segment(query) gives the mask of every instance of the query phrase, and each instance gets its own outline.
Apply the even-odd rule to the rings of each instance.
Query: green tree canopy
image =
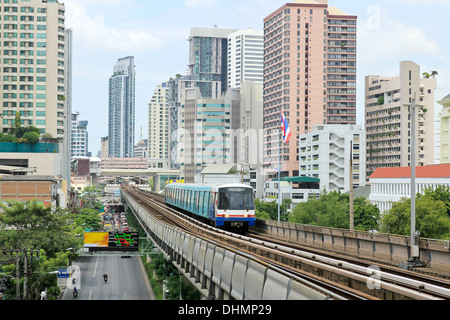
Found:
[[[448,214],[448,206],[443,200],[438,200],[439,194],[443,189],[436,193],[430,191],[423,195],[416,196],[416,228],[420,233],[421,237],[436,239],[450,239],[450,218]],[[391,209],[382,216],[380,228],[382,232],[403,235],[410,235],[411,231],[411,199],[404,199],[394,203]]]
[[[62,252],[71,247],[75,247],[77,244],[70,224],[72,217],[64,210],[59,209],[54,212],[51,208],[47,208],[35,201],[26,203],[14,202],[9,202],[8,205],[0,204],[4,212],[0,213],[0,229],[5,230],[0,233],[0,247],[5,248],[19,248],[42,249],[49,258],[55,257],[58,252]]]
[[[323,191],[320,197],[316,199],[312,198],[308,201],[297,205],[294,209],[290,217],[289,222],[296,223],[313,225],[336,228],[349,229],[350,225],[349,202],[349,195],[343,194],[339,191],[333,191],[331,192]],[[378,228],[378,221],[380,216],[379,209],[362,197],[354,198],[354,213],[355,229],[363,231],[373,230]]]
[[[266,220],[274,220],[278,221],[278,201],[266,202],[258,200],[260,199],[255,199],[256,215],[257,219]],[[287,210],[292,200],[289,199],[284,199],[280,207],[280,221],[288,221],[287,215],[288,215]]]

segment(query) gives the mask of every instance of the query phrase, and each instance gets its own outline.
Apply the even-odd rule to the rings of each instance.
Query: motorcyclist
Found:
[[[73,296],[76,298],[78,294],[77,288],[75,287],[74,286],[73,292]]]
[[[105,282],[106,283],[108,279],[108,275],[105,273],[103,276],[103,278]]]

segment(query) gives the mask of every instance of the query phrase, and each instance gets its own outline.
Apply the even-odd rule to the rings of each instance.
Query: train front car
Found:
[[[218,187],[217,192],[216,226],[233,227],[237,227],[244,230],[247,230],[249,226],[255,226],[255,214],[254,193],[253,188],[245,185],[229,184],[231,185],[222,185]]]

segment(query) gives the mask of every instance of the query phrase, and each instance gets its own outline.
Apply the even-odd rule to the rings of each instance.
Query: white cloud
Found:
[[[136,21],[134,26],[128,20],[126,25],[122,25],[118,24],[112,25],[107,24],[103,15],[99,14],[92,16],[87,13],[83,1],[65,1],[66,11],[66,27],[73,29],[75,38],[78,39],[77,44],[87,50],[95,50],[99,51],[112,50],[122,51],[141,50],[150,50],[163,47],[165,42],[159,37],[141,25]],[[107,4],[110,6],[119,6],[127,0],[116,0],[112,1],[100,0],[94,0],[94,4]],[[91,5],[92,0],[88,0]]]
[[[381,61],[387,60],[393,61],[419,55],[428,57],[441,55],[442,51],[438,43],[428,36],[420,27],[407,25],[404,23],[390,19],[388,17],[380,15],[380,19],[378,23],[373,23],[373,20],[362,21],[359,26],[358,35],[360,52],[359,57],[364,61],[370,60]]]

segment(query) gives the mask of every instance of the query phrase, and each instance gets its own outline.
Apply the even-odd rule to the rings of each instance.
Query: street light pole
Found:
[[[413,262],[418,256],[415,249],[416,240],[415,237],[416,228],[415,209],[415,202],[416,186],[415,182],[416,178],[416,111],[416,103],[415,98],[412,100],[411,111],[411,258]]]

